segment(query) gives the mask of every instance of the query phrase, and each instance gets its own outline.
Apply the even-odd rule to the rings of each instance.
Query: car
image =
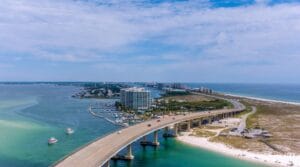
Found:
[[[151,124],[146,125],[149,127],[151,127]]]
[[[162,116],[158,116],[156,115],[152,117],[155,119],[160,119],[161,117]]]
[[[160,122],[159,118],[157,121],[158,122]]]
[[[116,132],[119,134],[120,134],[123,132],[121,131]]]

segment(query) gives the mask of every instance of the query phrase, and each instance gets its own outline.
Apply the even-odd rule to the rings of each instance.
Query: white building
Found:
[[[135,110],[144,110],[148,109],[151,104],[151,98],[150,91],[146,90],[143,88],[131,87],[133,88],[129,88],[121,89],[120,93],[120,97],[121,103],[122,104],[126,107]]]

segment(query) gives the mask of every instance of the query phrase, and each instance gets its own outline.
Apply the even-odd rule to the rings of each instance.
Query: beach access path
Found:
[[[252,115],[253,114],[257,111],[257,108],[254,106],[252,106],[252,111],[248,113],[241,116],[241,120],[239,125],[237,129],[238,133],[240,133],[244,131],[246,127],[246,123],[248,116]]]

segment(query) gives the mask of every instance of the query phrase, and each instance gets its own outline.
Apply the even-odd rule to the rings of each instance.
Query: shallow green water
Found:
[[[96,102],[103,103],[111,103],[111,100],[84,100],[74,99],[70,97],[78,88],[62,86],[44,85],[0,85],[0,167],[30,167],[35,166],[39,167],[48,166],[57,160],[66,155],[75,149],[96,138],[118,129],[119,127],[115,126],[104,120],[91,116],[87,111],[88,104]],[[125,162],[121,162],[112,163],[112,166],[131,166],[135,167],[146,166],[173,166],[177,167],[196,166],[225,166],[240,167],[259,166],[259,165],[238,160],[218,154],[192,147],[179,142],[173,139],[165,140],[161,138],[161,145],[158,149],[148,148],[144,149],[136,142],[134,145],[135,160],[129,163]],[[47,139],[53,135],[60,141],[52,146],[47,146]],[[64,131],[66,127],[72,127],[76,131],[73,135],[69,136],[65,135]]]
[[[134,161],[130,162],[115,161],[111,161],[111,166],[115,167],[124,166],[131,166],[156,167],[168,166],[173,167],[196,167],[194,166],[201,167],[236,167],[260,167],[264,166],[260,164],[256,164],[249,162],[236,159],[220,154],[212,152],[185,144],[181,142],[174,139],[166,139],[160,138],[160,143],[161,145],[157,148],[147,147],[143,147],[139,146],[138,142],[135,143],[133,152],[135,157]]]

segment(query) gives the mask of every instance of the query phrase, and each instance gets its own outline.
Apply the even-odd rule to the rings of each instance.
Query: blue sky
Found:
[[[0,8],[0,81],[143,81],[182,82],[228,82],[251,83],[300,83],[300,2],[295,0],[172,0],[50,0],[1,0]]]

